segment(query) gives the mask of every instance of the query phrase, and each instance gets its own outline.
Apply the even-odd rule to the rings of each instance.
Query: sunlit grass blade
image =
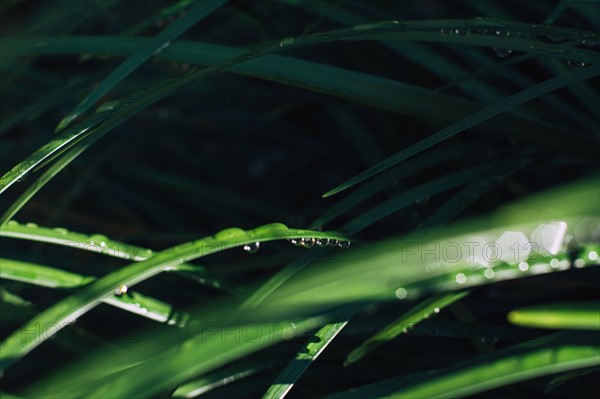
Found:
[[[74,110],[62,119],[56,128],[56,131],[60,131],[66,128],[71,122],[89,109],[101,98],[124,79],[144,62],[154,54],[159,52],[164,48],[169,45],[171,41],[175,39],[195,24],[227,2],[229,0],[205,0],[197,3],[189,9],[187,13],[169,25],[151,40],[146,47],[140,48],[132,54],[115,69],[111,73],[107,78],[102,82],[77,105]]]
[[[173,399],[195,398],[215,389],[248,377],[256,374],[277,364],[273,362],[255,362],[251,364],[237,364],[227,368],[210,373],[198,379],[183,384],[176,389],[172,396]]]
[[[18,261],[11,259],[1,258],[0,278],[51,288],[73,289],[82,287],[95,281],[95,277],[87,276],[29,262]],[[184,325],[190,317],[184,312],[176,311],[171,305],[151,297],[135,292],[127,291],[127,293],[104,298],[103,302],[130,312],[156,321]],[[173,316],[177,313],[177,322]]]
[[[353,398],[454,398],[472,395],[502,386],[543,376],[571,370],[600,365],[600,349],[595,336],[587,334],[559,333],[492,352],[446,368],[401,377],[361,387],[334,395],[328,396],[328,399]]]
[[[327,197],[338,193],[383,171],[407,158],[412,156],[461,132],[499,114],[507,111],[521,104],[570,84],[592,78],[600,74],[600,66],[592,66],[587,68],[558,76],[516,93],[480,110],[456,122],[385,160],[327,192],[322,197]]]
[[[439,313],[441,310],[455,302],[469,295],[470,291],[460,291],[436,295],[419,303],[397,319],[382,329],[358,347],[348,354],[343,366],[348,366],[356,362],[386,343],[407,332],[416,324],[424,320],[433,314]]]
[[[199,375],[280,341],[291,332],[313,330],[331,321],[327,317],[309,318],[317,312],[326,312],[342,305],[361,304],[372,301],[398,300],[396,294],[398,287],[406,287],[409,297],[412,292],[445,292],[503,281],[560,272],[566,269],[553,266],[555,256],[548,257],[548,264],[538,264],[525,271],[512,262],[494,264],[492,276],[477,265],[453,262],[449,259],[446,263],[423,261],[420,253],[410,250],[402,240],[396,239],[362,248],[330,261],[327,268],[317,265],[283,284],[254,309],[245,309],[241,312],[229,303],[216,306],[196,316],[203,320],[210,320],[212,328],[208,331],[205,325],[192,326],[189,332],[195,336],[182,343],[181,336],[153,335],[150,339],[137,341],[128,348],[129,356],[116,362],[115,358],[100,355],[92,361],[94,366],[79,366],[69,370],[69,379],[58,377],[58,381],[69,382],[65,388],[58,388],[49,380],[30,393],[62,393],[61,389],[77,389],[78,394],[73,393],[73,397],[86,397],[71,381],[81,381],[88,395],[104,395],[129,396],[136,393],[142,396],[151,396],[182,383],[192,375]],[[480,223],[489,230],[473,231],[473,225],[461,227],[461,236],[450,236],[436,241],[442,249],[448,243],[461,243],[476,235],[487,235],[498,237],[507,230],[528,235],[547,220],[534,219],[535,213],[554,220],[558,217],[565,220],[568,226],[577,226],[583,218],[563,219],[568,215],[593,214],[597,207],[597,197],[588,182],[570,186],[568,191],[563,190],[557,195],[545,194],[542,199],[551,203],[550,209],[535,208],[536,212],[527,206],[539,201],[542,196],[511,207],[511,212],[529,212],[536,223],[527,226],[507,225],[505,220],[497,221],[493,215]],[[138,264],[144,266],[133,271],[134,264],[127,269],[123,276],[135,275],[135,281],[169,265],[196,257],[200,245],[217,242],[227,247],[255,241],[264,235],[257,230],[253,232],[237,230],[220,232],[216,237],[177,247]],[[159,357],[131,369],[91,392],[89,384],[95,384],[80,373],[98,373],[105,369],[123,369],[126,365],[137,364],[146,352],[161,353]],[[221,333],[243,332],[249,325],[266,320],[271,328],[254,340],[223,339]],[[284,228],[277,225],[265,227],[265,237],[290,237],[292,229],[286,234],[270,234]],[[115,275],[99,280],[107,283],[106,290],[121,279],[112,279]],[[4,347],[17,349],[22,351],[22,344],[12,343]],[[53,321],[52,308],[41,315]],[[599,266],[596,262],[589,261],[577,267]],[[101,295],[105,291],[97,286],[94,291]],[[303,231],[312,236],[325,233]],[[44,322],[44,318],[38,317],[31,322]],[[211,248],[204,248],[203,254],[212,253]],[[250,235],[252,239],[241,239],[244,234]],[[82,306],[80,301],[71,305]],[[398,267],[403,264],[411,267]]]
[[[99,279],[84,289],[61,301],[40,314],[23,326],[23,331],[36,323],[54,323],[58,326],[63,326],[71,322],[95,307],[103,300],[113,295],[117,288],[123,286],[130,287],[185,262],[231,248],[245,245],[258,248],[258,243],[280,239],[318,238],[348,241],[345,236],[334,232],[322,232],[287,228],[284,224],[274,223],[246,231],[236,228],[227,229],[209,237],[177,246],[159,253],[143,261],[138,262],[111,273]],[[4,369],[32,350],[52,334],[30,334],[22,338],[19,330],[7,338],[3,343],[3,350],[0,356],[0,367]],[[53,329],[55,334],[59,329]]]
[[[0,278],[10,280],[22,282],[50,288],[72,288],[84,286],[95,280],[93,277],[81,275],[63,270],[40,265],[28,262],[24,262],[5,258],[0,258],[0,263],[2,266],[0,270]]]
[[[337,322],[329,323],[319,329],[301,348],[290,362],[281,372],[276,378],[263,397],[263,399],[279,399],[284,398],[293,387],[296,382],[306,370],[311,365],[342,330],[355,312],[355,309],[336,312],[334,317],[341,320]]]
[[[532,328],[561,329],[571,329],[600,330],[600,304],[596,301],[572,301],[570,302],[552,303],[526,307],[513,310],[507,316],[508,320],[515,325]]]

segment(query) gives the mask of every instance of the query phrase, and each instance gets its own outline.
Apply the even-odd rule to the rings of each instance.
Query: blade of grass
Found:
[[[433,314],[438,313],[444,308],[469,295],[470,291],[459,291],[436,295],[419,303],[371,337],[349,353],[344,363],[345,368],[346,367],[356,362],[386,343],[407,332],[416,324],[421,322]]]
[[[466,115],[476,111],[479,106],[464,99],[400,82],[306,61],[276,56],[265,56],[261,60],[251,61],[231,67],[229,71],[320,92],[364,104],[420,118],[437,125],[445,124],[450,120],[456,120],[457,115]],[[5,44],[3,54],[24,55],[34,55],[38,53],[77,53],[86,52],[109,53],[115,55],[127,55],[143,44],[145,39],[131,38],[110,40],[111,46],[107,46],[107,37],[70,37],[23,40],[12,40]],[[563,150],[568,149],[589,156],[594,152],[590,150],[592,143],[564,141],[564,131],[554,126],[539,126],[534,122],[512,117],[499,115],[497,123],[485,123],[485,127],[497,134],[509,134],[559,148]],[[179,42],[173,44],[156,56],[159,58],[208,65],[222,62],[228,58],[243,55],[245,50],[228,47],[202,43]],[[435,113],[429,112],[430,108],[436,109]]]
[[[569,333],[558,333],[475,357],[475,358],[446,368],[413,375],[403,376],[332,395],[326,398],[331,399],[369,397],[376,398],[454,398],[472,395],[502,386],[551,374],[593,366],[600,365],[600,349],[594,336]]]
[[[283,224],[276,223],[266,225],[247,231],[235,228],[223,230],[213,236],[177,246],[161,252],[146,260],[135,263],[102,277],[84,289],[61,301],[35,317],[20,329],[9,336],[3,343],[3,350],[0,356],[0,371],[5,369],[20,358],[28,353],[65,325],[71,322],[95,307],[102,300],[113,295],[117,288],[123,286],[129,287],[188,261],[234,247],[279,239],[322,238],[341,240],[348,240],[345,236],[332,232],[328,233],[307,230],[289,229]],[[57,327],[52,333],[38,334],[27,334],[22,337],[20,333],[35,325],[47,323],[54,323]]]
[[[592,66],[581,70],[557,76],[498,101],[458,121],[392,156],[327,192],[322,197],[327,197],[338,193],[383,171],[407,158],[412,156],[461,132],[499,114],[507,111],[523,103],[573,83],[595,77],[600,74],[600,66]]]
[[[512,310],[507,317],[511,323],[519,326],[539,328],[556,329],[577,329],[600,330],[600,303],[593,301],[572,301],[570,302],[553,303],[533,306]]]
[[[276,378],[274,382],[263,396],[263,399],[279,399],[284,398],[294,385],[307,369],[319,356],[341,331],[345,327],[356,310],[352,309],[335,312],[333,318],[341,321],[327,324],[319,329],[300,349],[289,363]]]
[[[0,278],[44,287],[68,289],[80,288],[95,281],[96,278],[28,262],[17,261],[12,259],[0,258]],[[142,294],[128,291],[126,295],[113,296],[104,298],[103,302],[141,316],[163,323],[177,324],[171,315],[178,314],[179,326],[184,326],[190,316],[183,312],[177,311],[170,305],[164,302]]]
[[[116,68],[66,116],[60,121],[55,131],[62,131],[73,121],[89,109],[100,99],[123,80],[144,62],[154,54],[159,52],[170,44],[171,41],[175,39],[201,20],[229,1],[227,0],[205,0],[197,3],[189,9],[187,13],[169,25],[157,35],[149,41],[145,47],[139,49],[131,55]]]

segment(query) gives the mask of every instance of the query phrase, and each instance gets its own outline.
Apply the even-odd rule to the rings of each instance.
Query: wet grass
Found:
[[[0,312],[2,324],[0,369],[1,397],[148,398],[468,397],[545,396],[552,398],[586,397],[592,392],[600,363],[598,293],[600,221],[598,172],[600,37],[596,2],[526,2],[528,20],[518,18],[524,11],[501,1],[484,1],[459,4],[381,1],[256,1],[45,2],[17,0],[2,2],[0,146]]]

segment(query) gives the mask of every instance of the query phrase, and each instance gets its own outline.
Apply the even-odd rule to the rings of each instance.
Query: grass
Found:
[[[262,3],[251,1],[49,2],[19,0],[2,2],[0,147],[0,317],[0,391],[2,398],[194,398],[347,398],[389,398],[545,396],[552,398],[588,397],[593,391],[600,364],[598,282],[600,243],[600,184],[598,171],[600,42],[597,2],[527,2],[527,14],[505,2],[438,3],[283,0]]]

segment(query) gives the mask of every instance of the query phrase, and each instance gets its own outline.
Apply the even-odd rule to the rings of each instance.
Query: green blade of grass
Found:
[[[408,189],[401,193],[380,203],[343,225],[340,230],[351,232],[353,234],[397,211],[427,196],[431,196],[487,177],[498,170],[506,167],[505,163],[493,162],[463,169],[429,181]]]
[[[93,277],[82,275],[62,270],[27,262],[23,262],[5,258],[0,258],[0,263],[2,266],[0,270],[0,278],[16,281],[52,288],[71,288],[84,286],[95,280]]]
[[[511,323],[519,326],[539,328],[556,329],[577,329],[600,330],[600,304],[596,301],[572,301],[570,302],[553,303],[533,306],[512,310],[507,317]]]
[[[0,258],[0,278],[44,287],[68,289],[80,288],[95,281],[96,278],[28,262],[17,261],[12,259]],[[177,324],[171,315],[178,314],[179,326],[184,326],[190,316],[182,312],[175,311],[171,305],[151,297],[135,292],[128,291],[126,295],[113,296],[104,298],[103,302],[141,316],[157,321],[172,324]]]
[[[270,345],[280,342],[285,334],[285,326],[298,326],[297,317],[305,318],[302,331],[312,330],[332,321],[326,318],[310,319],[314,312],[323,312],[340,305],[360,304],[372,300],[396,300],[397,287],[408,287],[408,291],[415,289],[443,292],[563,270],[549,264],[542,267],[531,267],[529,272],[524,272],[513,264],[499,264],[494,266],[495,276],[489,279],[477,265],[457,264],[448,259],[449,264],[422,260],[420,252],[409,254],[401,240],[395,239],[348,253],[325,267],[319,265],[287,282],[269,296],[255,309],[244,309],[237,311],[228,304],[215,307],[196,317],[218,323],[209,331],[197,325],[190,333],[194,336],[183,343],[180,336],[154,335],[129,347],[127,358],[116,361],[114,357],[100,355],[85,366],[79,364],[68,372],[68,378],[58,376],[56,381],[61,381],[67,390],[77,381],[89,388],[88,384],[96,384],[99,388],[93,391],[87,389],[71,397],[99,396],[109,394],[127,397],[132,395],[151,396],[178,385],[193,375],[204,373]],[[566,215],[581,215],[582,210],[592,215],[597,209],[597,198],[594,190],[589,190],[590,181],[570,186],[560,194],[545,194],[543,199],[551,202],[552,215],[539,208],[529,209],[532,199],[512,208],[530,212],[532,218],[539,214],[554,220],[557,216],[573,228],[581,222],[581,217],[565,219]],[[452,236],[436,240],[439,244],[463,242],[474,235],[485,234],[496,236],[505,231],[524,231],[527,235],[539,225],[540,219],[532,226],[507,225],[505,221],[499,222],[493,216],[481,222],[489,229],[490,225],[503,226],[495,230],[478,231],[464,226],[460,229],[465,236]],[[95,382],[81,373],[96,373],[107,368],[123,369],[124,365],[139,364],[141,358],[147,357],[147,351],[161,353],[160,357],[141,364],[110,381]],[[254,339],[224,339],[222,334],[241,333],[251,323],[270,321],[275,329]],[[61,392],[49,379],[30,392],[36,394]],[[588,262],[589,266],[597,266],[597,262]],[[464,273],[464,281],[457,278]],[[411,267],[399,267],[400,263]]]
[[[317,227],[323,226],[379,192],[394,181],[400,180],[409,177],[418,172],[437,165],[445,161],[451,161],[466,156],[474,150],[469,144],[465,145],[452,145],[441,148],[435,148],[428,152],[421,154],[413,159],[404,163],[401,167],[389,171],[389,173],[382,174],[374,178],[369,182],[359,187],[350,195],[340,200],[314,221],[310,226]]]
[[[280,399],[285,397],[297,381],[310,366],[336,337],[347,324],[355,312],[355,309],[336,312],[334,318],[340,321],[327,324],[319,329],[301,348],[287,366],[279,373],[274,382],[263,396],[263,399]]]
[[[319,238],[341,240],[349,240],[344,236],[334,232],[322,232],[306,230],[291,229],[280,223],[274,223],[246,231],[236,228],[227,229],[209,237],[177,246],[159,253],[146,260],[135,263],[106,275],[79,292],[61,301],[40,314],[6,339],[3,343],[3,350],[0,356],[0,369],[5,369],[51,336],[51,334],[27,334],[22,337],[20,331],[26,330],[33,325],[48,323],[59,326],[53,333],[57,332],[59,328],[71,322],[95,307],[102,300],[113,295],[116,289],[124,285],[129,287],[150,278],[163,271],[171,269],[182,263],[204,256],[222,251],[234,247],[248,245],[279,239]]]
[[[423,321],[431,315],[439,312],[444,308],[465,297],[471,293],[468,291],[459,291],[436,295],[428,299],[421,302],[409,310],[399,318],[395,320],[349,353],[344,363],[346,367],[356,362],[386,343],[392,340],[411,329],[414,325]]]
[[[231,72],[273,81],[323,93],[363,104],[417,117],[439,126],[457,118],[476,111],[480,106],[458,97],[400,82],[321,64],[279,56],[268,55],[259,60],[251,60],[228,68]],[[137,38],[115,38],[111,41],[105,37],[89,37],[52,38],[23,40],[12,40],[5,43],[3,54],[24,55],[91,52],[118,55],[127,55],[135,51],[137,47],[144,45],[147,39]],[[571,150],[587,156],[596,155],[590,149],[595,143],[582,139],[576,141],[564,141],[564,131],[552,125],[540,126],[538,123],[513,117],[499,115],[497,123],[484,123],[484,126],[495,134],[507,135],[533,140],[544,145],[553,146],[562,150]],[[173,44],[157,55],[158,58],[204,65],[214,65],[233,57],[241,56],[246,50],[203,43],[180,42]],[[328,37],[318,37],[323,43]],[[436,113],[431,113],[429,109],[436,109]],[[306,44],[313,44],[309,39]]]
[[[600,74],[600,66],[593,66],[581,70],[557,76],[498,101],[458,121],[392,156],[327,192],[322,197],[327,197],[336,194],[383,171],[407,158],[412,156],[428,148],[486,120],[528,101],[576,82],[592,78]]]
[[[468,396],[498,387],[547,375],[600,365],[600,350],[595,336],[569,333],[558,333],[479,356],[444,369],[435,370],[413,375],[404,376],[357,388],[326,397],[330,399],[369,397],[374,398],[454,398]]]
[[[130,74],[144,62],[156,53],[167,47],[171,41],[175,39],[201,20],[226,3],[229,0],[204,0],[191,7],[186,14],[178,19],[168,26],[157,35],[143,48],[139,48],[136,52],[132,54],[115,69],[65,117],[60,121],[55,131],[60,131],[66,128],[75,119],[84,113],[91,107],[101,98]]]

